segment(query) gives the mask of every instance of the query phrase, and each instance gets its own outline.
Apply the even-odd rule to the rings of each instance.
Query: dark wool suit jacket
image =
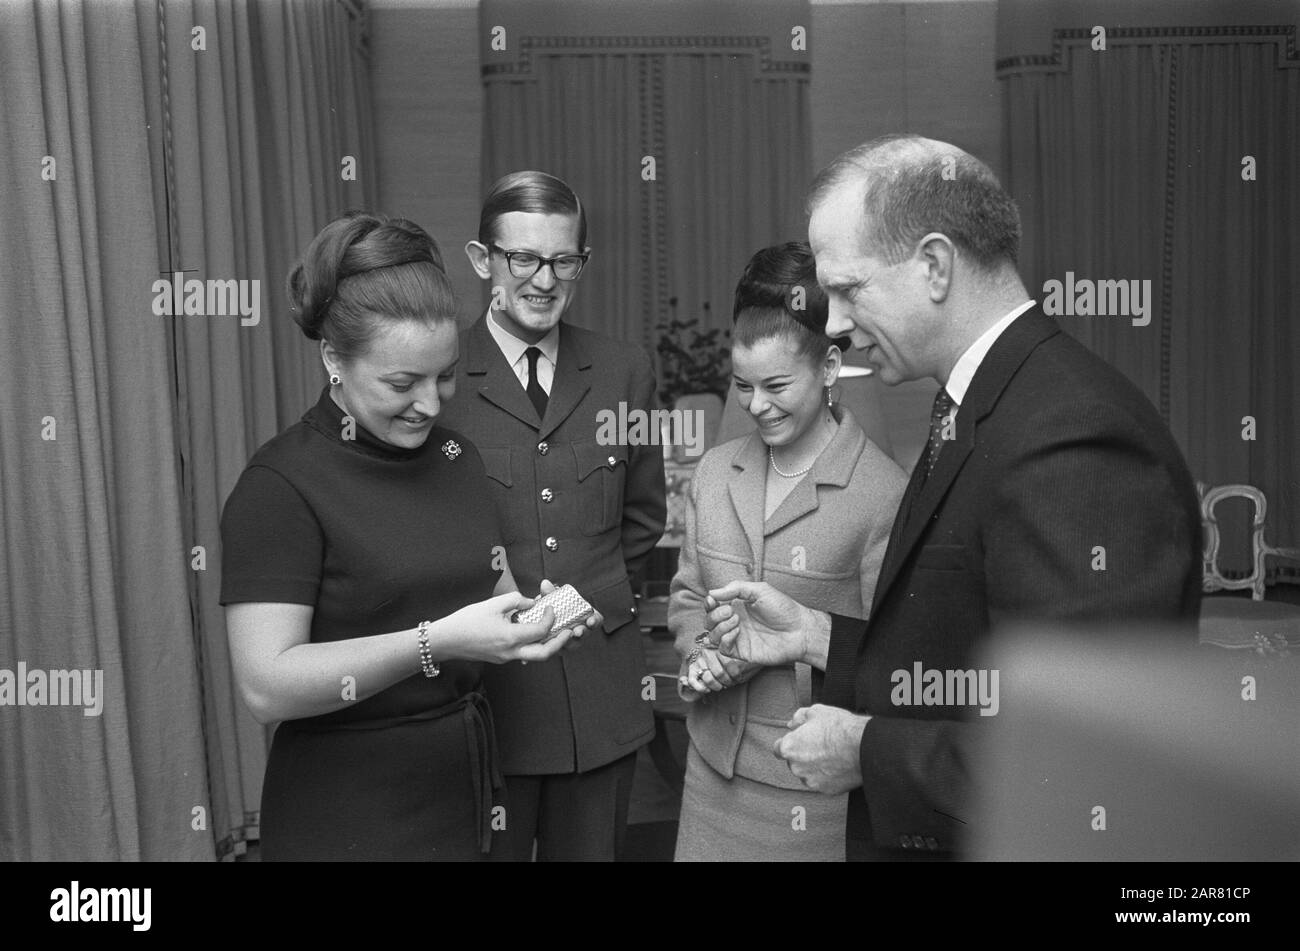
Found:
[[[894,670],[973,670],[975,650],[1000,623],[1038,619],[1103,627],[1131,618],[1176,625],[1194,637],[1201,590],[1201,528],[1194,486],[1182,454],[1152,405],[1128,379],[1067,334],[1036,306],[1011,323],[981,362],[955,418],[955,438],[944,444],[933,473],[918,492],[920,466],[913,474],[892,531],[869,622],[834,615],[822,702],[873,715],[863,733],[860,754],[864,786],[851,793],[847,826],[847,857],[857,859],[960,852],[975,820],[968,808],[981,765],[976,746],[985,733],[976,706],[894,705]],[[1097,545],[1105,549],[1105,570],[1093,570]]]
[[[661,445],[602,445],[597,439],[599,410],[654,408],[655,379],[650,358],[639,348],[562,322],[554,377],[544,419],[539,420],[535,409],[490,333],[483,317],[461,333],[455,396],[445,407],[439,424],[464,432],[479,450],[502,522],[509,565],[522,593],[535,594],[542,579],[574,586],[605,617],[604,632],[589,631],[578,645],[543,663],[486,666],[483,679],[493,709],[503,771],[507,774],[557,774],[594,769],[632,752],[651,738],[654,729],[651,703],[642,699],[643,651],[630,580],[661,536],[666,520],[665,483]]]

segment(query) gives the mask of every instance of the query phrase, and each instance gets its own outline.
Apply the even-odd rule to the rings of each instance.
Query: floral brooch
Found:
[[[442,446],[442,450],[447,456],[449,460],[453,461],[463,452],[457,441],[450,440]]]

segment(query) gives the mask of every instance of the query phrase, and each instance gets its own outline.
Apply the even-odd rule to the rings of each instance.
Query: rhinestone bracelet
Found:
[[[428,629],[432,622],[427,620],[419,623],[418,641],[421,666],[424,675],[429,678],[434,678],[440,675],[440,666],[434,662],[429,644]]]

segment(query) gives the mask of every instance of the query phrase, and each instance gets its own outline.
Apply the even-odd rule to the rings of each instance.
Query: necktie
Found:
[[[548,396],[538,380],[538,359],[541,355],[540,349],[536,347],[528,347],[525,352],[528,362],[528,382],[525,388],[527,394],[534,406],[540,419],[544,417],[548,400]]]
[[[922,493],[929,476],[932,472],[944,442],[943,431],[948,416],[956,405],[942,386],[936,395],[932,408],[929,438],[910,478],[892,529],[890,539],[880,570],[880,578],[892,577],[892,565],[899,556],[904,539],[907,535],[913,507]],[[824,686],[822,696],[826,697],[828,688]]]
[[[944,442],[943,435],[944,428],[949,422],[948,417],[956,404],[942,386],[936,395],[932,409],[928,442],[918,465],[925,465],[923,481],[931,475]]]

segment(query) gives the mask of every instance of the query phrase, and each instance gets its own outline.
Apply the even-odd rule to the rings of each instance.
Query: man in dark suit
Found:
[[[483,675],[492,707],[508,798],[506,828],[516,858],[546,860],[614,860],[625,832],[635,753],[654,733],[651,705],[643,697],[644,659],[630,579],[661,536],[667,514],[661,446],[613,444],[597,438],[600,410],[652,410],[656,383],[650,358],[640,348],[562,322],[588,255],[585,211],[567,184],[542,172],[510,173],[493,185],[483,205],[478,238],[465,247],[476,273],[491,284],[493,300],[486,314],[461,334],[455,398],[444,409],[442,424],[464,432],[478,446],[503,523],[509,565],[522,591],[536,590],[542,578],[573,586],[604,615],[604,633],[541,664],[491,667]]]
[[[939,381],[929,441],[912,475],[892,532],[866,622],[808,610],[762,584],[739,583],[714,591],[710,623],[724,651],[767,664],[797,658],[826,671],[817,704],[797,711],[775,751],[809,787],[833,793],[851,790],[847,829],[848,858],[939,856],[961,851],[975,816],[969,811],[981,768],[982,716],[997,715],[996,672],[974,670],[975,653],[1002,624],[1047,619],[1100,629],[1136,619],[1193,633],[1200,597],[1200,523],[1193,483],[1179,449],[1150,403],[1128,379],[1066,334],[1031,301],[1016,271],[1020,224],[1014,204],[985,164],[949,144],[913,137],[889,137],[849,151],[821,173],[811,189],[809,230],[820,282],[830,297],[829,335],[849,334],[886,384],[929,377]]]

